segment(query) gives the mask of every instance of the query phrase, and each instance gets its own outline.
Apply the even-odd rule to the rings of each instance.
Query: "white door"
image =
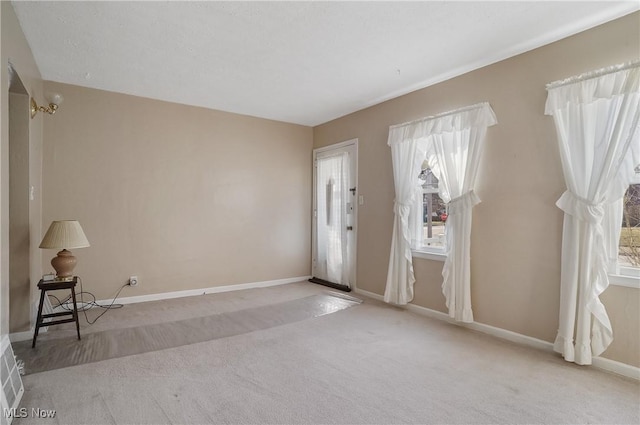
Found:
[[[349,291],[355,283],[356,235],[357,195],[357,140],[353,140],[314,150],[313,243],[313,281]]]

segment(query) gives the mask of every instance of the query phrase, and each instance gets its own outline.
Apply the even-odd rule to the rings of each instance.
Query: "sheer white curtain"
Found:
[[[435,117],[428,139],[426,160],[430,164],[432,172],[439,180],[439,193],[442,200],[448,204],[448,215],[446,229],[446,258],[442,273],[443,277],[442,289],[449,312],[449,316],[457,321],[473,322],[473,315],[471,305],[470,272],[470,240],[472,221],[472,207],[481,201],[474,191],[478,167],[483,149],[487,127],[497,124],[494,112],[488,103],[482,103]]]
[[[640,113],[640,63],[636,62],[598,71],[547,85],[548,94],[545,113],[553,116],[556,127],[563,171],[567,189],[556,204],[564,211],[559,328],[554,347],[566,360],[581,364],[591,364],[593,356],[601,354],[613,340],[612,328],[604,306],[598,297],[608,286],[607,270],[615,266],[621,216],[622,198],[634,175],[634,167],[640,163],[640,134],[638,129]]]
[[[415,280],[412,262],[411,241],[415,237],[410,230],[410,212],[415,209],[416,202],[421,199],[421,192],[418,177],[425,154],[425,140],[419,141],[422,137],[421,133],[410,126],[391,126],[388,142],[391,149],[395,191],[393,232],[387,279],[384,297],[385,302],[401,305],[405,305],[413,299],[413,287]]]
[[[415,193],[413,202],[410,208],[409,219],[409,225],[410,245],[411,249],[422,248],[424,241],[424,222],[423,213],[424,215],[423,192],[422,181],[416,178],[415,185]],[[423,149],[420,149],[419,155],[424,155]],[[424,141],[418,143],[422,146],[424,146]],[[422,168],[422,162],[418,172],[419,173]]]
[[[347,249],[346,232],[341,231],[347,225],[346,210],[346,198],[348,191],[348,182],[346,176],[348,164],[348,153],[342,153],[337,155],[317,159],[316,183],[317,187],[317,236],[318,240],[317,265],[318,277],[335,283],[348,285],[348,270],[344,266],[347,262]]]
[[[413,299],[413,286],[415,282],[411,253],[411,241],[420,239],[416,227],[422,225],[415,217],[422,214],[422,193],[418,177],[425,157],[435,176],[440,180],[440,196],[446,202],[450,202],[447,224],[447,257],[443,271],[444,280],[443,289],[451,315],[457,320],[473,321],[470,305],[469,247],[471,224],[471,207],[480,200],[473,192],[479,158],[487,127],[496,123],[495,115],[487,102],[431,117],[390,127],[389,142],[391,148],[396,196],[394,208],[395,214],[391,252],[384,301],[404,305]]]

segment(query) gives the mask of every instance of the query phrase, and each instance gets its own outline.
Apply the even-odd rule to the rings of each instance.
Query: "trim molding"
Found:
[[[414,258],[418,258],[431,260],[444,262],[445,260],[446,262],[447,255],[443,252],[433,252],[417,250],[412,250],[412,257]]]
[[[160,293],[137,296],[119,298],[115,301],[120,304],[127,304],[168,299],[209,294],[256,288],[261,288],[305,281],[312,277],[310,276],[297,277],[266,281],[220,286],[198,289],[179,291]],[[18,332],[9,334],[9,338],[11,342],[15,342],[29,340],[33,338],[34,329],[33,327],[28,331]],[[97,300],[96,302],[100,304],[110,304],[112,299],[106,300]],[[42,327],[39,332],[46,332],[48,328]],[[55,312],[59,311],[59,306],[52,310]]]
[[[294,277],[275,280],[246,283],[187,290],[160,293],[137,296],[119,298],[115,301],[120,304],[128,304],[151,301],[185,297],[233,291],[257,288],[262,288],[304,281],[306,281],[313,276],[302,276],[300,277]],[[97,303],[104,304],[108,304],[112,302],[112,298],[107,300],[98,300]]]
[[[405,306],[401,306],[412,312],[425,316],[443,321],[487,334],[498,338],[545,351],[551,353],[555,353],[552,343],[500,328],[476,322],[470,323],[457,322],[450,318],[448,314],[414,304],[410,303]],[[594,357],[592,363],[593,367],[618,374],[627,377],[640,380],[640,368],[602,357]],[[378,294],[356,288],[354,292],[380,301],[384,301],[384,297]]]
[[[600,369],[614,373],[620,375],[638,380],[640,380],[640,368],[636,367],[630,365],[605,358],[601,357],[594,357],[592,360],[592,366]]]
[[[566,38],[595,27],[633,13],[639,10],[637,3],[629,2],[622,2],[617,4],[613,3],[606,10],[595,16],[590,16],[583,19],[555,29],[523,42],[518,45],[509,47],[491,55],[486,55],[476,61],[464,63],[457,68],[451,69],[435,76],[409,86],[404,87],[376,98],[363,104],[358,108],[361,110],[378,104],[439,83],[510,58]]]
[[[12,333],[8,336],[11,342],[16,342],[30,340],[33,338],[34,331],[34,327],[30,329],[32,330],[19,332]],[[46,332],[46,330],[44,327],[39,330],[39,334]]]
[[[356,150],[358,146],[358,138],[354,138],[345,141],[317,148],[313,150],[314,156],[314,160],[315,158],[315,154],[336,149],[338,149],[346,147],[352,145],[356,146]]]
[[[638,277],[626,275],[616,274],[609,274],[609,284],[615,286],[620,286],[632,288],[636,289],[640,289],[640,278]]]

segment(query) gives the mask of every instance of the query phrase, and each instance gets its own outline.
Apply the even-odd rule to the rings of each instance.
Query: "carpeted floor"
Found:
[[[256,327],[199,342],[175,346],[74,366],[30,374],[24,377],[25,393],[20,407],[27,409],[27,418],[16,418],[15,424],[45,423],[50,424],[147,424],[380,423],[547,423],[597,423],[640,424],[640,384],[636,381],[568,363],[553,354],[520,346],[367,299],[361,304],[356,303],[323,315],[307,313],[294,320],[274,320],[269,314],[262,319],[273,326]],[[297,284],[130,305],[107,313],[95,325],[82,327],[83,340],[104,332],[114,336],[126,329],[158,325],[167,326],[222,314],[239,320],[253,311],[270,311],[272,315],[286,314],[287,308],[327,294],[326,288],[305,282]],[[74,343],[73,324],[55,327],[38,339],[38,345]],[[55,410],[55,418],[33,418],[32,409]]]
[[[67,337],[49,338],[32,347],[31,341],[24,341],[13,344],[15,355],[24,361],[26,374],[34,373],[160,350],[224,338],[274,327],[322,316],[359,304],[361,300],[336,293],[328,293],[308,296],[304,298],[233,311],[180,320],[133,327],[120,328],[88,333],[80,340]]]

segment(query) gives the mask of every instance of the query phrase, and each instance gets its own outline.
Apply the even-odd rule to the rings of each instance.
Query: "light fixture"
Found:
[[[68,249],[89,247],[90,245],[78,221],[74,220],[64,220],[62,221],[53,221],[46,233],[39,247],[43,249],[63,249],[51,261],[52,266],[56,271],[56,280],[73,280],[73,270],[76,266],[77,260]]]
[[[64,99],[62,95],[58,93],[47,93],[45,96],[49,102],[48,107],[42,106],[38,106],[33,96],[30,101],[31,103],[31,118],[34,118],[38,111],[45,112],[52,115],[54,114]]]

